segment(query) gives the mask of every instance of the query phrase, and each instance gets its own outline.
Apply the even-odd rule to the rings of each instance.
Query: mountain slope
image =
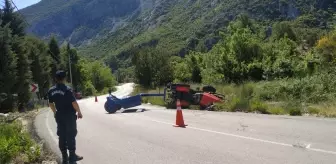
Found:
[[[32,25],[30,31],[42,37],[48,36],[51,33],[58,33],[60,39],[70,39],[71,43],[77,45],[80,49],[82,54],[97,58],[115,56],[116,54],[119,60],[127,60],[130,53],[131,48],[135,46],[157,46],[171,54],[185,55],[189,49],[193,50],[206,51],[210,49],[219,39],[219,32],[227,26],[230,21],[234,20],[237,15],[242,14],[247,14],[256,20],[261,21],[267,26],[271,26],[275,21],[291,20],[295,20],[300,27],[307,28],[320,28],[322,29],[331,28],[335,19],[334,13],[336,9],[336,3],[332,0],[324,0],[320,1],[314,0],[208,0],[125,0],[121,1],[113,0],[74,0],[65,2],[62,0],[44,0],[38,4],[22,10]],[[60,4],[57,8],[53,7],[56,4]]]
[[[140,4],[139,0],[83,0],[42,0],[41,2],[24,9],[21,11],[26,17],[31,27],[27,30],[41,37],[47,37],[52,33],[56,34],[60,40],[69,39],[71,43],[79,45],[84,40],[94,38],[100,31],[105,29],[112,30],[116,27],[123,24],[123,20],[139,9]]]

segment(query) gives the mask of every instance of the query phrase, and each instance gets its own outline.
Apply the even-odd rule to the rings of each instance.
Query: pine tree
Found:
[[[40,95],[39,95],[41,99],[47,91],[50,85],[51,79],[50,81],[50,76],[51,66],[50,68],[51,59],[49,56],[48,49],[47,45],[40,40],[36,38],[32,37],[26,37],[26,44],[28,48],[29,58],[32,61],[30,67],[32,72],[32,76],[33,82],[39,84]]]
[[[25,29],[26,25],[24,20],[22,16],[18,13],[15,13],[12,5],[10,0],[4,0],[4,7],[2,11],[1,18],[2,19],[1,26],[3,27],[8,24],[9,24],[10,29],[12,30],[12,34],[14,35],[23,36],[25,35]]]
[[[15,86],[16,77],[17,73],[16,68],[17,62],[15,53],[11,50],[11,45],[12,37],[10,28],[7,26],[3,27],[0,27],[0,91],[1,95],[3,93],[7,95],[4,101],[0,103],[1,103],[0,112],[4,112],[13,109],[13,101],[12,92]]]
[[[61,64],[62,60],[60,53],[60,49],[58,45],[57,41],[55,37],[52,37],[49,43],[49,53],[53,60],[52,61],[51,66],[52,64],[51,76],[53,77],[56,71],[61,68]]]
[[[15,48],[17,52],[17,76],[16,87],[16,92],[18,95],[18,100],[19,110],[21,111],[29,100],[31,95],[29,90],[29,86],[31,82],[31,78],[30,63],[28,59],[28,52],[24,43],[24,42],[23,38],[20,38],[16,36],[14,39],[13,44],[13,48]]]
[[[69,48],[68,49],[70,57],[71,66],[72,76],[73,86],[75,90],[77,90],[80,83],[80,75],[81,77],[80,72],[78,66],[78,62],[80,58],[79,57],[76,50],[74,49],[70,49],[70,46],[68,45]]]

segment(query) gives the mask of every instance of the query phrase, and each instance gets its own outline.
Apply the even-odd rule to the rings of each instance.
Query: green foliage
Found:
[[[1,19],[0,24],[2,27],[8,25],[10,26],[8,27],[12,30],[12,34],[20,36],[20,37],[25,35],[25,29],[26,25],[24,21],[24,20],[20,14],[14,11],[14,7],[12,5],[12,1],[10,0],[4,0],[4,8],[0,11],[1,13]]]
[[[280,23],[275,23],[273,27],[273,31],[272,36],[273,39],[278,40],[282,38],[287,37],[292,40],[295,41],[297,39],[296,35],[293,30],[290,23],[288,22],[278,22]]]
[[[324,62],[330,62],[335,63],[336,61],[336,28],[331,32],[327,35],[323,37],[319,40],[318,39],[316,50],[320,53],[321,57]]]
[[[56,38],[53,36],[50,40],[48,45],[49,47],[48,52],[52,58],[53,59],[51,63],[52,68],[51,73],[51,77],[54,77],[54,75],[56,72],[58,70],[62,68],[63,60],[63,58],[61,58],[60,51],[60,49],[57,42]]]
[[[184,82],[188,82],[192,80],[192,74],[190,68],[188,64],[184,62],[180,62],[182,63],[177,63],[174,67],[174,76],[176,81]]]
[[[69,42],[66,46],[61,47],[60,53],[61,57],[62,60],[63,58],[62,65],[63,69],[67,71],[68,72],[67,76],[68,82],[72,82],[72,86],[76,91],[79,89],[80,79],[81,74],[80,73],[78,67],[78,63],[80,59],[76,49],[70,47],[70,46]],[[70,73],[70,65],[71,67],[71,76]]]
[[[160,87],[159,88],[151,89],[145,88],[139,85],[136,85],[132,93],[131,94],[132,96],[136,95],[140,93],[163,93],[163,91],[164,89]],[[156,105],[165,106],[165,102],[162,97],[143,97],[142,99],[142,103],[150,103],[154,105]]]
[[[81,90],[82,94],[86,95],[87,96],[95,94],[103,91],[107,89],[105,88],[114,88],[114,87],[117,83],[111,71],[108,67],[103,65],[103,63],[96,61],[91,61],[84,59],[80,59],[78,62],[78,66],[77,68],[79,72],[80,75],[79,80],[79,90]]]
[[[275,115],[282,115],[286,114],[285,108],[284,110],[282,107],[278,107],[276,106],[274,107],[269,107],[267,111],[269,113]]]
[[[14,158],[20,155],[23,155],[28,157],[22,162],[32,163],[37,161],[40,157],[41,153],[41,147],[34,142],[29,136],[30,135],[22,131],[22,127],[21,125],[17,123],[9,124],[0,123],[0,163],[7,163],[11,162]]]
[[[302,0],[294,1],[275,1],[265,0],[261,1],[227,0],[215,1],[211,0],[183,1],[170,1],[162,0],[158,2],[151,0],[138,1],[134,0],[115,1],[103,0],[78,0],[62,2],[56,0],[42,1],[37,4],[22,10],[29,23],[35,25],[28,30],[44,38],[56,32],[60,41],[68,40],[74,45],[80,47],[79,53],[97,59],[114,57],[118,59],[110,61],[114,71],[120,67],[127,68],[131,65],[130,60],[132,56],[130,52],[135,45],[142,48],[155,46],[170,55],[178,55],[183,57],[192,51],[208,52],[220,39],[220,31],[226,31],[230,22],[238,17],[239,21],[231,26],[235,29],[250,29],[256,35],[263,39],[267,39],[271,36],[276,40],[286,36],[300,44],[305,39],[311,46],[318,37],[313,29],[317,31],[330,29],[334,23],[334,14],[335,4],[331,1]],[[250,67],[252,76],[260,79],[260,67],[254,64]],[[57,22],[68,22],[67,25]],[[80,20],[80,24],[72,20]],[[241,67],[245,71],[249,68]],[[59,21],[51,21],[52,18]],[[138,7],[142,9],[137,11]]]
[[[0,111],[9,111],[14,108],[13,107],[13,100],[11,96],[14,90],[16,82],[17,76],[17,72],[16,68],[17,64],[17,57],[15,53],[13,51],[11,47],[13,40],[11,33],[11,30],[6,26],[4,27],[0,27],[0,58],[1,56],[0,65],[0,93],[4,93],[7,95],[5,99],[1,103],[0,107],[1,107]]]
[[[140,84],[146,87],[157,86],[168,83],[168,82],[172,81],[172,71],[173,71],[170,64],[169,63],[169,56],[165,55],[165,53],[157,49],[151,49],[147,48],[149,49],[144,49],[139,51],[135,50],[134,53],[135,53],[133,57],[132,61],[135,67],[135,76],[139,84]]]
[[[134,74],[135,70],[134,65],[133,67],[125,68],[121,68],[116,71],[115,70],[115,74],[114,72],[117,81],[121,83],[122,82],[133,82],[134,80]]]
[[[32,73],[32,81],[38,84],[39,86],[39,90],[41,91],[39,96],[42,97],[44,93],[46,93],[48,88],[46,87],[50,86],[51,82],[50,75],[51,69],[50,64],[51,66],[51,57],[49,54],[47,45],[43,42],[37,38],[33,37],[30,36],[25,38],[26,42],[27,50],[29,54],[29,59],[31,62],[30,68]]]
[[[250,109],[252,112],[258,112],[264,114],[269,114],[268,107],[267,105],[259,101],[254,100],[254,101],[251,102]]]
[[[245,99],[246,98],[235,97],[229,101],[228,104],[229,110],[232,111],[236,112],[237,111],[244,112],[248,112],[249,110],[249,100]]]
[[[90,66],[91,76],[92,74],[91,80],[93,85],[97,90],[98,92],[102,91],[105,87],[110,88],[112,88],[116,83],[111,71],[108,67],[104,66],[99,62],[95,61],[97,62],[93,62]]]
[[[256,89],[255,96],[259,99],[267,101],[285,101],[293,99],[303,101],[301,102],[315,103],[333,101],[335,97],[336,88],[335,87],[335,77],[334,73],[322,73],[311,76],[309,76],[302,78],[298,78],[286,79],[268,82],[263,82],[258,85]]]
[[[13,44],[13,48],[17,53],[17,74],[16,89],[16,93],[18,93],[18,98],[19,110],[22,110],[28,101],[29,101],[30,97],[29,84],[30,86],[32,76],[32,72],[30,70],[30,62],[28,58],[29,53],[28,52],[26,47],[24,38],[15,38]]]
[[[289,110],[289,114],[292,116],[301,116],[302,114],[301,110],[297,108],[290,108]]]
[[[308,113],[311,114],[316,115],[314,114],[319,114],[319,109],[312,107],[308,107]]]
[[[110,69],[101,62],[82,62],[76,49],[70,47],[70,44],[59,47],[56,37],[52,36],[48,44],[33,36],[29,36],[24,33],[25,29],[25,20],[21,18],[11,5],[11,1],[5,0],[3,9],[0,9],[0,65],[0,92],[1,96],[0,107],[0,112],[10,112],[19,108],[20,110],[26,108],[26,104],[30,100],[31,96],[29,89],[30,84],[35,83],[39,84],[39,89],[38,98],[42,99],[45,95],[52,83],[56,70],[62,69],[68,72],[68,80],[72,79],[72,87],[77,91],[82,89],[86,95],[90,95],[104,91],[108,88],[113,88],[116,82]],[[70,78],[70,65],[71,67],[72,76]]]
[[[118,82],[129,81],[133,80],[148,88],[162,85],[171,81],[187,83],[191,82],[224,86],[221,93],[228,94],[227,110],[237,111],[257,111],[263,113],[285,114],[283,113],[299,114],[303,107],[296,107],[292,104],[286,107],[268,107],[264,101],[282,102],[290,100],[300,102],[315,103],[332,101],[336,96],[334,70],[335,58],[335,31],[330,31],[335,19],[334,13],[335,5],[332,1],[315,1],[309,0],[287,1],[257,1],[233,0],[215,1],[209,0],[187,1],[161,1],[154,5],[154,1],[141,1],[149,5],[144,5],[131,0],[116,2],[97,2],[100,11],[96,10],[83,10],[91,7],[88,0],[82,1],[71,1],[64,3],[54,0],[49,2],[43,1],[22,11],[27,15],[29,21],[39,25],[32,27],[30,31],[38,31],[39,35],[44,36],[50,35],[51,31],[59,33],[58,37],[60,42],[71,36],[70,42],[76,45],[83,45],[78,54],[90,56],[94,59],[104,60],[112,70]],[[74,84],[89,94],[104,91],[114,80],[104,78],[112,76],[103,63],[83,59],[79,59],[70,66],[74,71]],[[69,70],[68,57],[78,53],[66,46],[57,51],[57,43],[56,39],[51,39],[49,47],[50,51],[60,54],[60,67]],[[79,26],[70,23],[65,27],[56,22],[63,22],[63,15],[71,15],[68,20],[79,20],[91,18]],[[123,23],[123,17],[128,18],[127,23],[120,26],[113,20],[113,30],[109,18],[116,18]],[[52,29],[44,28],[50,18],[57,18]],[[131,17],[127,16],[141,5],[145,7]],[[130,6],[127,10],[115,10],[104,13],[113,7],[118,9]],[[73,14],[71,8],[75,8],[83,14]],[[86,39],[91,39],[90,44],[86,44]],[[91,38],[98,35],[96,39]]]

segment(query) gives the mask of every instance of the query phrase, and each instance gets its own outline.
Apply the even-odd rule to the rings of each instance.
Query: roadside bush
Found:
[[[293,108],[289,109],[289,114],[292,116],[301,116],[302,114],[301,110],[297,108]]]
[[[316,106],[312,107],[318,109],[318,116],[322,116],[326,117],[335,118],[336,116],[336,111],[335,104],[333,103],[329,104],[322,104],[318,106]]]
[[[332,73],[321,73],[312,76],[308,76],[300,79],[299,78],[285,79],[275,81],[265,82],[261,82],[257,83],[257,86],[254,93],[254,98],[266,101],[279,101],[298,100],[309,103],[316,103],[332,101],[336,98],[336,76]]]
[[[288,112],[291,116],[300,116],[302,115],[302,111],[303,107],[301,103],[297,101],[293,100],[291,101],[289,101],[285,104],[283,104],[284,107]]]
[[[276,115],[282,115],[286,114],[285,108],[284,110],[282,107],[270,107],[267,111],[268,113]]]
[[[308,107],[308,109],[307,109],[309,114],[314,114],[312,115],[316,114],[319,114],[319,109],[312,107]]]
[[[228,102],[228,106],[230,111],[235,112],[248,112],[249,108],[249,101],[247,99],[243,99],[238,97],[234,97],[233,99]]]
[[[41,154],[41,148],[37,145],[34,142],[29,136],[29,134],[25,133],[22,132],[22,127],[21,125],[17,123],[9,124],[0,123],[0,163],[8,163],[18,156],[22,157],[21,161],[28,163],[36,162],[39,158]]]
[[[259,101],[254,100],[254,101],[251,102],[250,109],[251,112],[258,112],[264,114],[269,114],[268,110],[268,106],[265,104]]]

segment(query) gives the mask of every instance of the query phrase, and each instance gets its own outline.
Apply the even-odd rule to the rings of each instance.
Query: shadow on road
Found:
[[[145,112],[150,110],[146,109],[123,109],[125,110],[118,111],[115,113],[105,113],[108,114],[114,114],[129,113],[140,113]]]

